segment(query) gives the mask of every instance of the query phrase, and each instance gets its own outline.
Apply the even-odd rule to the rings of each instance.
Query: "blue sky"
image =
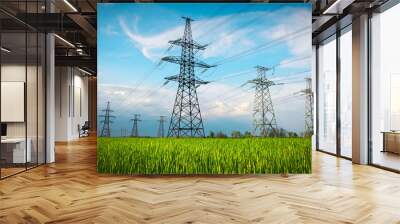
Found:
[[[164,62],[160,63],[160,58],[169,55],[179,56],[181,49],[177,46],[170,48],[168,41],[178,39],[183,35],[184,23],[182,16],[192,17],[192,34],[195,41],[202,44],[209,44],[206,50],[197,52],[196,56],[206,63],[219,66],[207,70],[196,69],[197,76],[212,83],[198,88],[198,95],[206,134],[210,131],[222,131],[229,133],[233,130],[252,131],[252,117],[254,90],[250,85],[240,86],[257,75],[254,66],[259,65],[276,68],[267,74],[271,80],[286,84],[271,87],[271,93],[277,118],[278,126],[290,130],[300,132],[304,130],[304,97],[297,93],[305,88],[304,78],[311,75],[311,10],[309,4],[234,4],[230,3],[216,4],[123,4],[125,3],[98,4],[98,95],[99,109],[104,109],[106,101],[110,101],[115,117],[112,130],[114,136],[119,136],[122,128],[130,131],[132,124],[128,121],[136,113],[141,114],[140,134],[154,136],[157,132],[157,120],[160,115],[167,116],[166,133],[176,92],[177,83],[164,84],[164,77],[179,74],[179,65]]]

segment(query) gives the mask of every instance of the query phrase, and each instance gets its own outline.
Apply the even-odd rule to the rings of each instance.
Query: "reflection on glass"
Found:
[[[350,158],[352,157],[352,35],[351,30],[341,35],[340,40],[340,70],[341,68],[340,77],[340,110],[341,132],[341,145],[340,149],[341,151],[341,155]]]
[[[400,33],[393,27],[398,27],[398,21],[400,21],[400,5],[396,5],[390,9],[380,14],[378,14],[372,18],[372,52],[373,50],[372,59],[371,101],[372,139],[372,163],[392,169],[400,170],[400,110],[399,106],[400,92],[400,65],[398,55],[400,51],[399,38],[400,40]]]
[[[27,45],[28,52],[27,70],[27,109],[27,142],[31,151],[30,156],[31,157],[27,165],[28,169],[37,165],[37,130],[37,93],[37,85],[38,73],[37,64],[38,60],[37,53],[37,42],[38,40],[36,32],[28,32],[27,35]]]
[[[45,51],[45,35],[40,33],[38,35],[38,73],[37,82],[38,96],[37,101],[38,99],[38,106],[37,104],[38,110],[37,112],[38,116],[38,135],[37,137],[38,141],[37,145],[38,149],[38,154],[37,159],[38,164],[42,164],[45,163],[45,72],[45,60],[46,56]]]
[[[26,75],[26,54],[25,33],[1,33],[1,41],[2,47],[8,48],[10,52],[2,51],[1,64],[1,122],[5,131],[3,131],[1,143],[1,154],[2,168],[1,172],[2,178],[25,170],[26,162],[29,162],[31,153],[29,145],[26,144],[26,130],[25,107]]]
[[[45,35],[34,30],[20,23],[15,22],[11,31],[3,28],[0,22],[0,43],[2,48],[0,61],[1,69],[1,107],[0,105],[1,116],[2,138],[0,146],[0,179],[36,166],[45,162],[45,61],[46,56],[45,49]],[[0,6],[6,7],[13,12],[21,15],[26,12],[31,13],[45,13],[45,0],[25,1],[11,1],[5,2],[1,1]],[[5,21],[7,20],[12,21],[14,19],[0,12],[0,16]]]
[[[318,84],[321,91],[319,91],[318,96],[319,120],[318,118],[319,126],[318,141],[319,145],[319,149],[332,153],[336,153],[336,42],[333,37],[333,40],[323,45],[318,48],[318,58],[319,68],[318,72],[319,76]]]

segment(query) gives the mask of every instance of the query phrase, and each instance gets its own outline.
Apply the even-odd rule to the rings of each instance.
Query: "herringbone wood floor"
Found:
[[[212,177],[205,176],[179,177],[141,177],[100,175],[96,173],[96,143],[92,137],[78,142],[57,145],[57,163],[40,167],[10,178],[0,181],[0,223],[179,223],[375,223],[400,223],[400,175],[371,167],[354,165],[349,161],[317,152],[313,153],[313,175],[291,175],[287,178],[276,175]]]

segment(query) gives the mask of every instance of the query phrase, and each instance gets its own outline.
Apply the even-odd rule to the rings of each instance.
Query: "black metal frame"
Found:
[[[341,87],[340,89],[341,83],[341,67],[340,63],[341,63],[340,51],[341,39],[340,41],[341,34],[341,30],[337,29],[336,34],[336,153],[340,158],[341,154]]]
[[[367,73],[367,83],[368,87],[367,92],[368,92],[367,99],[367,109],[368,107],[367,116],[368,123],[367,126],[367,132],[368,138],[367,136],[368,144],[368,164],[372,164],[373,159],[372,158],[373,154],[372,141],[372,112],[371,114],[372,109],[372,105],[371,101],[372,99],[371,95],[372,91],[372,81],[371,76],[372,66],[371,62],[372,50],[372,41],[371,24],[372,14],[370,11],[368,14],[368,27],[367,36],[368,40],[367,41],[368,47],[367,60],[368,66]]]

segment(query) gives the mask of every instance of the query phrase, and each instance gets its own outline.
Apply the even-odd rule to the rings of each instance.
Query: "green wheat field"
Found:
[[[232,138],[158,138],[98,138],[97,168],[99,173],[144,175],[161,174],[254,174],[311,173],[311,140],[308,138],[240,138],[236,139]]]

